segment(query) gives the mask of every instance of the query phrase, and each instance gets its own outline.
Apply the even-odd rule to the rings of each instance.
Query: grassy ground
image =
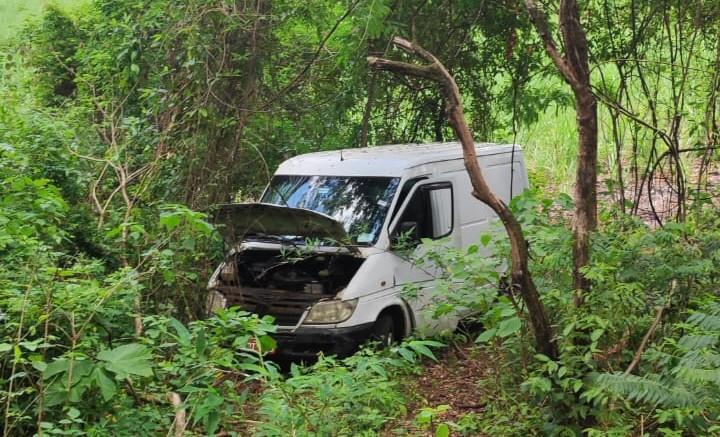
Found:
[[[534,124],[519,129],[516,142],[523,146],[528,167],[533,178],[533,186],[549,186],[560,192],[571,192],[574,177],[577,148],[577,132],[575,121],[574,108],[553,108],[548,109]]]
[[[531,185],[549,189],[549,191],[571,193],[575,178],[576,160],[578,149],[578,136],[576,124],[574,107],[559,107],[551,106],[544,113],[540,115],[537,121],[529,126],[522,126],[518,131],[516,143],[523,146],[527,165],[532,179]],[[598,158],[600,171],[609,175],[615,173],[615,152],[611,137],[612,133],[609,126],[609,118],[606,111],[601,108],[598,112]],[[502,138],[503,142],[512,142],[512,137]]]
[[[71,7],[86,2],[86,0],[0,0],[0,31],[0,42],[4,41],[13,36],[21,28],[23,23],[29,18],[40,14],[45,6],[51,4],[55,4],[61,7]]]

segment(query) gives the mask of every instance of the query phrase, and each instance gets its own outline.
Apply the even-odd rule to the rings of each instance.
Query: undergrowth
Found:
[[[532,273],[550,317],[561,356],[556,361],[534,352],[526,311],[511,288],[501,286],[506,240],[490,232],[465,250],[450,250],[438,240],[418,262],[444,267],[430,311],[439,318],[461,309],[485,328],[474,340],[493,357],[489,379],[473,381],[489,393],[484,410],[449,423],[442,419],[445,407],[433,405],[408,413],[402,379],[411,377],[438,342],[414,339],[383,352],[367,349],[348,359],[321,357],[313,367],[293,366],[286,375],[272,361],[274,322],[233,309],[201,321],[205,283],[223,250],[206,215],[184,204],[203,205],[237,188],[250,195],[260,189],[272,166],[291,154],[352,144],[365,110],[366,69],[358,47],[398,31],[386,2],[361,4],[328,43],[313,69],[313,80],[301,81],[296,73],[345,9],[340,3],[275,2],[269,34],[262,19],[243,21],[248,15],[222,1],[183,1],[93,1],[83,14],[67,14],[55,6],[15,38],[16,47],[0,52],[0,262],[0,406],[3,412],[1,435],[163,435],[183,424],[185,434],[250,433],[261,435],[374,435],[407,413],[421,432],[500,435],[707,435],[720,434],[720,221],[717,208],[702,204],[689,212],[687,221],[654,229],[615,210],[604,211],[592,243],[592,262],[584,272],[594,285],[579,308],[572,303],[570,197],[528,193],[512,201],[530,245]],[[515,136],[492,110],[501,108],[481,86],[469,86],[477,125],[496,137],[525,143],[533,184],[546,194],[568,189],[574,162],[571,103],[557,81],[539,73],[522,94],[526,119]],[[415,139],[443,136],[442,117],[436,117],[436,96],[428,94],[426,104],[390,103],[406,92],[379,81],[381,115],[375,114],[369,139],[395,139],[408,123],[425,130]],[[496,78],[509,59],[500,52],[516,35],[486,40],[484,56],[454,68],[458,73],[492,67],[465,85]],[[21,1],[0,4],[0,41],[23,15],[13,13]],[[274,105],[245,109],[246,84]],[[258,52],[244,44],[259,30],[265,46]],[[610,142],[604,137],[599,156],[612,167]],[[705,129],[692,128],[686,144],[704,141]],[[662,79],[654,96],[665,102],[671,90]],[[704,77],[688,87],[704,97],[706,82]],[[489,24],[511,29],[492,15],[477,15]],[[418,106],[414,122],[397,108]],[[643,135],[632,144],[653,156]],[[424,117],[428,114],[439,122],[435,133]],[[456,46],[455,55],[468,55],[470,47]],[[704,120],[705,111],[682,111]],[[504,75],[498,91],[509,91]],[[502,19],[508,8],[493,10]],[[633,127],[624,136],[639,136]]]
[[[505,239],[486,234],[479,243],[464,250],[451,250],[441,243],[426,242],[435,248],[417,262],[441,264],[446,274],[438,283],[437,304],[427,309],[438,318],[452,311],[470,312],[485,328],[475,341],[501,358],[492,364],[495,380],[478,382],[498,386],[482,417],[472,419],[482,431],[494,435],[507,435],[506,423],[551,435],[627,435],[642,430],[663,435],[711,434],[719,431],[720,365],[718,358],[720,286],[720,235],[716,209],[705,206],[686,222],[653,230],[636,218],[625,216],[612,209],[603,213],[603,225],[593,237],[593,260],[584,272],[594,283],[580,308],[573,301],[569,216],[570,199],[561,195],[555,202],[530,192],[513,200],[512,206],[522,221],[531,250],[531,269],[553,324],[561,356],[555,361],[533,351],[532,337],[521,300],[509,289],[497,292],[498,269],[502,270],[504,258],[481,258],[478,253],[508,253]]]

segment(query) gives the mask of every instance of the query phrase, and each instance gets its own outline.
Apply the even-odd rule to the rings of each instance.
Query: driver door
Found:
[[[439,301],[435,293],[435,281],[441,274],[440,268],[425,256],[429,249],[420,241],[424,239],[435,240],[450,237],[447,244],[452,245],[456,216],[454,209],[453,185],[451,179],[426,179],[416,184],[408,194],[390,225],[389,229],[391,241],[392,252],[398,259],[394,272],[395,285],[399,288],[414,313],[416,328],[420,334],[431,334],[447,329],[454,329],[457,319],[449,315],[435,319],[431,316],[435,306]]]

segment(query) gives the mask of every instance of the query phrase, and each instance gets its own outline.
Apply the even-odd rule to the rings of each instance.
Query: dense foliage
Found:
[[[592,266],[586,272],[593,279],[594,289],[584,306],[574,306],[569,262],[571,247],[566,221],[568,200],[562,198],[555,202],[527,193],[513,202],[528,231],[533,258],[531,265],[544,291],[545,302],[559,332],[560,358],[556,361],[532,352],[532,342],[524,322],[524,310],[516,293],[508,289],[498,295],[493,286],[497,281],[494,265],[502,260],[479,260],[474,255],[485,246],[498,245],[497,253],[506,253],[504,240],[494,242],[488,234],[480,244],[459,252],[440,247],[429,254],[431,259],[445,267],[446,275],[438,288],[438,301],[446,302],[429,308],[437,317],[458,306],[474,310],[485,329],[475,340],[497,351],[501,399],[520,390],[531,416],[521,419],[544,434],[574,435],[582,431],[600,435],[628,435],[643,421],[645,429],[669,435],[689,430],[694,433],[711,434],[718,431],[720,424],[716,402],[719,393],[717,352],[718,340],[717,306],[720,299],[717,295],[720,239],[716,210],[710,210],[693,220],[652,230],[639,220],[609,210],[604,216],[606,225],[595,235]],[[500,408],[484,421],[505,423],[509,413]],[[507,430],[486,425],[486,429],[505,435]],[[643,337],[648,335],[659,340],[650,346]],[[509,365],[515,372],[504,371]],[[631,364],[642,355],[639,363]]]
[[[512,289],[497,290],[497,267],[506,265],[507,241],[491,234],[462,252],[438,244],[416,261],[446,267],[437,287],[438,303],[428,309],[438,318],[460,307],[471,310],[484,330],[467,336],[490,355],[493,378],[477,382],[491,395],[482,412],[443,422],[443,406],[425,405],[410,419],[417,432],[501,435],[630,435],[708,435],[720,433],[720,237],[714,151],[718,148],[717,95],[720,83],[719,10],[713,1],[583,1],[591,50],[593,87],[600,101],[604,212],[592,241],[592,263],[585,273],[594,284],[582,307],[573,305],[569,211],[573,201],[559,192],[568,187],[574,159],[571,94],[554,75],[520,2],[336,0],[93,0],[73,8],[50,6],[0,47],[0,351],[0,403],[3,435],[141,435],[166,433],[183,420],[188,434],[247,433],[262,435],[376,435],[392,423],[402,428],[411,395],[403,385],[441,343],[414,339],[380,353],[368,349],[346,360],[323,356],[315,366],[292,365],[285,374],[269,359],[275,327],[271,320],[232,309],[202,321],[205,283],[223,250],[205,211],[210,204],[256,196],[279,161],[300,153],[379,143],[452,140],[438,90],[426,84],[369,71],[366,55],[388,55],[390,36],[402,35],[415,40],[441,58],[458,80],[473,131],[483,140],[527,142],[526,154],[536,191],[517,197],[511,206],[521,219],[530,244],[531,268],[556,333],[561,356],[555,361],[534,352],[526,312]]]

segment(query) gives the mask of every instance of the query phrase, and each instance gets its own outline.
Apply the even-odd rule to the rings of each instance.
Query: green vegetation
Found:
[[[600,225],[592,237],[591,263],[583,272],[593,283],[581,306],[575,302],[572,273],[572,191],[577,149],[574,103],[568,86],[558,78],[520,2],[421,2],[307,0],[57,0],[0,2],[0,43],[0,377],[1,435],[200,435],[204,434],[329,436],[394,434],[403,435],[720,435],[720,230],[717,177],[720,9],[710,2],[588,1],[580,6],[590,45],[593,89],[599,99]],[[215,203],[255,198],[278,163],[299,153],[376,144],[453,140],[439,92],[430,84],[369,71],[366,56],[404,57],[386,48],[392,35],[411,36],[447,64],[459,84],[471,127],[480,141],[515,141],[524,146],[534,189],[514,199],[510,207],[520,220],[530,245],[530,268],[551,322],[559,352],[557,360],[536,352],[528,312],[512,286],[498,291],[498,266],[508,265],[508,242],[498,232],[463,250],[448,250],[439,242],[425,242],[428,250],[415,262],[443,267],[429,316],[440,317],[460,308],[471,311],[482,331],[460,332],[438,339],[410,339],[380,352],[370,345],[347,359],[321,356],[316,364],[281,367],[273,361],[275,321],[232,308],[205,319],[205,287],[224,250],[206,211]],[[447,404],[422,404],[412,384],[425,367],[461,341],[483,354],[487,372],[462,384],[484,392],[484,404],[456,412]]]
[[[45,6],[52,5],[56,5],[65,10],[71,10],[79,5],[89,2],[86,0],[4,0],[0,5],[0,21],[3,25],[0,29],[0,42],[6,41],[17,34],[24,24],[30,18],[40,16]]]

